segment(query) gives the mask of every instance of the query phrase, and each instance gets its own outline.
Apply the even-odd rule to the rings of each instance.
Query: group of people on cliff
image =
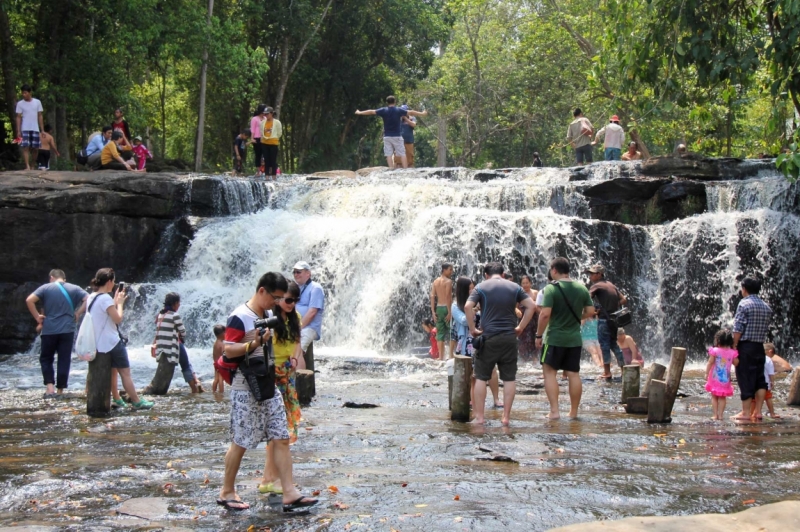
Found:
[[[225,325],[214,325],[215,340],[213,350],[215,377],[212,390],[222,392],[226,381],[230,386],[231,411],[230,432],[232,442],[225,456],[225,476],[217,503],[231,510],[244,510],[250,506],[236,495],[235,482],[244,451],[267,441],[266,462],[259,492],[283,495],[284,510],[291,511],[316,504],[317,500],[302,496],[294,485],[289,444],[296,441],[301,417],[294,376],[296,370],[305,368],[304,354],[320,337],[325,304],[323,287],[311,278],[311,265],[299,260],[291,271],[295,281],[288,281],[281,273],[271,272],[261,277],[251,298],[232,311]],[[91,360],[109,359],[112,371],[110,404],[122,408],[151,409],[155,404],[140,397],[133,384],[125,336],[120,331],[130,290],[117,281],[113,268],[101,268],[91,282],[91,294],[77,286],[66,282],[65,272],[57,269],[50,271],[50,281],[28,296],[26,303],[41,336],[40,365],[48,399],[60,396],[67,389],[77,322],[87,312],[96,351]],[[184,343],[186,328],[179,313],[181,301],[179,293],[170,292],[155,320],[155,334],[150,354],[163,366],[181,365],[183,376],[195,393],[203,389],[192,368]],[[118,376],[121,380],[129,401],[123,399],[117,389]],[[153,393],[155,380],[143,393]],[[260,364],[266,371],[261,374],[254,370]],[[52,369],[57,354],[57,373]]]

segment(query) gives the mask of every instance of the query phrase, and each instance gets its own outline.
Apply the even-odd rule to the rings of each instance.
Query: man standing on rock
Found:
[[[491,378],[492,370],[497,366],[500,379],[504,382],[503,394],[504,395],[502,425],[508,426],[516,389],[516,378],[518,354],[518,346],[517,337],[523,332],[533,315],[535,306],[533,301],[520,286],[503,278],[504,267],[495,261],[486,265],[484,272],[486,279],[476,287],[470,295],[464,309],[470,329],[471,335],[475,338],[483,335],[483,345],[477,351],[474,357],[474,368],[475,383],[473,397],[473,406],[474,418],[472,423],[481,424],[485,422],[484,415],[487,383]],[[475,307],[478,303],[481,308],[481,330],[475,327]],[[516,309],[519,303],[525,308],[521,321],[517,323]]]
[[[613,115],[610,119],[610,124],[602,128],[596,133],[592,146],[596,145],[600,137],[605,137],[604,146],[604,161],[619,161],[621,157],[621,149],[625,141],[625,134],[623,129],[619,124],[619,119],[617,115]]]
[[[295,309],[301,316],[301,336],[300,340],[301,348],[304,354],[313,342],[321,339],[321,327],[324,311],[324,290],[320,284],[311,280],[311,272],[309,262],[299,261],[293,266],[293,276],[300,289],[300,296]]]
[[[245,450],[255,448],[263,441],[273,441],[275,446],[274,452],[275,462],[283,489],[283,507],[285,512],[316,504],[317,500],[302,496],[293,483],[292,460],[289,445],[290,436],[288,430],[285,408],[280,391],[276,387],[272,398],[258,402],[241,372],[237,371],[233,377],[230,394],[231,410],[230,428],[231,444],[225,456],[224,480],[217,503],[229,510],[245,510],[249,508],[249,504],[241,500],[236,491],[235,482]],[[268,312],[279,301],[283,299],[288,286],[287,280],[280,273],[268,272],[260,278],[254,295],[245,303],[236,308],[228,318],[225,334],[224,358],[238,362],[247,354],[254,361],[265,358],[264,345],[269,346],[270,338],[269,330],[262,335],[255,326],[255,322],[266,317]]]
[[[603,359],[604,373],[602,378],[609,380],[613,377],[610,370],[611,362],[611,352],[613,351],[620,369],[624,366],[624,356],[616,341],[617,335],[617,328],[610,315],[619,310],[621,306],[627,303],[626,297],[619,291],[615,285],[605,279],[605,268],[600,264],[595,264],[585,271],[589,276],[591,286],[589,290],[591,297],[596,303],[598,310],[598,320],[597,333]]]
[[[591,137],[593,131],[593,127],[591,123],[583,114],[581,108],[576,108],[573,113],[574,119],[570,124],[568,128],[567,140],[575,150],[576,162],[579,166],[593,161]]]
[[[567,258],[559,257],[550,262],[550,272],[553,282],[545,287],[536,336],[535,345],[537,349],[542,349],[541,359],[545,384],[545,389],[550,406],[549,419],[554,420],[560,417],[558,402],[559,388],[557,380],[557,371],[562,369],[567,378],[571,406],[568,418],[577,418],[582,391],[582,385],[579,374],[582,345],[581,328],[582,320],[593,316],[595,311],[589,292],[581,282],[573,280],[569,277],[570,266]]]
[[[78,286],[66,282],[66,274],[61,269],[52,269],[49,275],[50,283],[41,286],[26,298],[27,308],[38,324],[42,326],[40,364],[46,390],[44,397],[49,398],[57,397],[67,388],[76,323],[85,310],[85,304],[88,294]],[[56,352],[58,354],[57,377],[54,379],[53,364]],[[43,314],[39,313],[36,306],[40,301],[43,308]]]
[[[386,98],[387,106],[376,110],[368,110],[362,111],[358,110],[354,113],[359,116],[370,115],[378,115],[383,119],[384,127],[384,154],[390,169],[395,169],[394,156],[396,155],[400,157],[404,169],[407,168],[408,164],[402,132],[402,117],[409,116],[417,117],[420,116],[427,116],[427,111],[420,112],[411,110],[405,110],[396,106],[396,98],[391,95]]]
[[[430,295],[430,306],[434,323],[436,327],[436,339],[441,362],[447,360],[447,354],[445,350],[446,343],[450,338],[450,332],[452,297],[452,280],[453,268],[452,264],[447,263],[443,263],[441,267],[441,275],[432,283]],[[450,353],[451,358],[454,353]]]
[[[21,87],[23,99],[17,102],[16,107],[16,127],[18,136],[16,140],[20,145],[27,170],[31,170],[30,160],[36,161],[38,156],[38,151],[41,146],[40,133],[44,130],[43,119],[43,108],[40,100],[32,97],[32,88],[26,84]]]
[[[748,277],[741,281],[741,294],[743,298],[739,303],[735,314],[733,331],[734,349],[738,350],[739,363],[735,369],[742,400],[742,411],[732,418],[738,420],[754,420],[761,419],[761,410],[768,388],[764,372],[766,357],[764,346],[769,332],[769,326],[773,311],[758,295],[761,288],[761,281]],[[750,417],[751,403],[755,399],[754,418]]]

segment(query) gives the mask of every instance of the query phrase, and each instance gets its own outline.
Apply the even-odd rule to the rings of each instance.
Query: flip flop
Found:
[[[303,496],[302,496],[294,501],[288,504],[283,504],[283,512],[291,512],[298,509],[305,508],[318,504],[318,499],[313,499]]]
[[[243,501],[235,499],[226,499],[228,500],[221,499],[217,499],[216,502],[219,505],[224,506],[228,510],[237,511],[241,511],[246,510],[250,508],[249,504]],[[236,504],[245,505],[242,507],[232,506]]]
[[[258,491],[263,494],[273,494],[282,495],[283,492],[282,488],[276,488],[273,482],[271,482],[264,484],[259,484]]]

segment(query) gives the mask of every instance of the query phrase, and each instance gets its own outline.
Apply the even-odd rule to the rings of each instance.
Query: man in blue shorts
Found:
[[[384,154],[390,169],[395,169],[394,156],[397,155],[401,160],[403,168],[407,168],[408,164],[402,132],[402,117],[407,116],[419,117],[420,116],[427,116],[427,111],[420,112],[411,110],[402,109],[396,106],[396,98],[391,95],[386,98],[387,106],[376,110],[368,110],[362,111],[358,110],[354,113],[359,116],[368,115],[378,115],[383,119],[384,127]]]
[[[582,385],[579,374],[582,344],[581,329],[581,320],[595,315],[595,309],[589,292],[581,282],[570,279],[570,266],[567,258],[559,257],[550,262],[550,272],[553,282],[545,286],[535,343],[537,349],[542,349],[541,361],[543,368],[546,395],[550,404],[550,412],[547,417],[552,420],[560,418],[558,403],[559,388],[557,380],[557,370],[563,370],[568,379],[568,383],[571,406],[569,416],[576,419],[582,392]]]

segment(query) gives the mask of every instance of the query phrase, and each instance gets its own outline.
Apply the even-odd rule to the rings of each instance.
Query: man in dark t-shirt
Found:
[[[244,162],[246,159],[246,152],[249,141],[250,131],[249,129],[243,129],[239,135],[234,139],[233,146],[234,152],[233,163],[234,175],[244,175]]]
[[[354,113],[359,116],[368,115],[378,115],[383,119],[384,127],[384,154],[386,157],[388,166],[392,169],[395,169],[394,156],[400,157],[404,169],[408,167],[408,163],[402,133],[402,117],[409,116],[417,117],[420,116],[427,116],[427,111],[420,112],[411,110],[402,109],[396,106],[396,98],[390,95],[386,99],[387,106],[376,110],[368,110],[362,111],[358,110]]]
[[[603,378],[610,380],[612,375],[610,370],[611,360],[611,351],[615,355],[621,371],[624,364],[623,354],[616,341],[617,335],[617,328],[611,324],[609,320],[610,314],[617,311],[628,301],[619,291],[615,285],[605,279],[605,268],[600,264],[595,264],[585,271],[589,276],[591,285],[589,291],[597,309],[598,323],[598,340],[602,353],[604,369]]]
[[[504,399],[502,425],[508,426],[516,388],[515,384],[518,354],[517,338],[524,330],[534,313],[534,302],[518,285],[503,278],[503,266],[495,261],[486,265],[484,269],[485,281],[479,284],[470,295],[464,309],[472,336],[476,339],[480,334],[485,338],[483,347],[479,349],[474,358],[474,368],[475,384],[473,398],[474,424],[483,424],[487,383],[490,379],[494,367],[497,366],[500,378],[504,383],[503,395]],[[475,304],[481,305],[481,330],[475,327]],[[525,309],[522,319],[517,324],[516,309],[520,303]]]

